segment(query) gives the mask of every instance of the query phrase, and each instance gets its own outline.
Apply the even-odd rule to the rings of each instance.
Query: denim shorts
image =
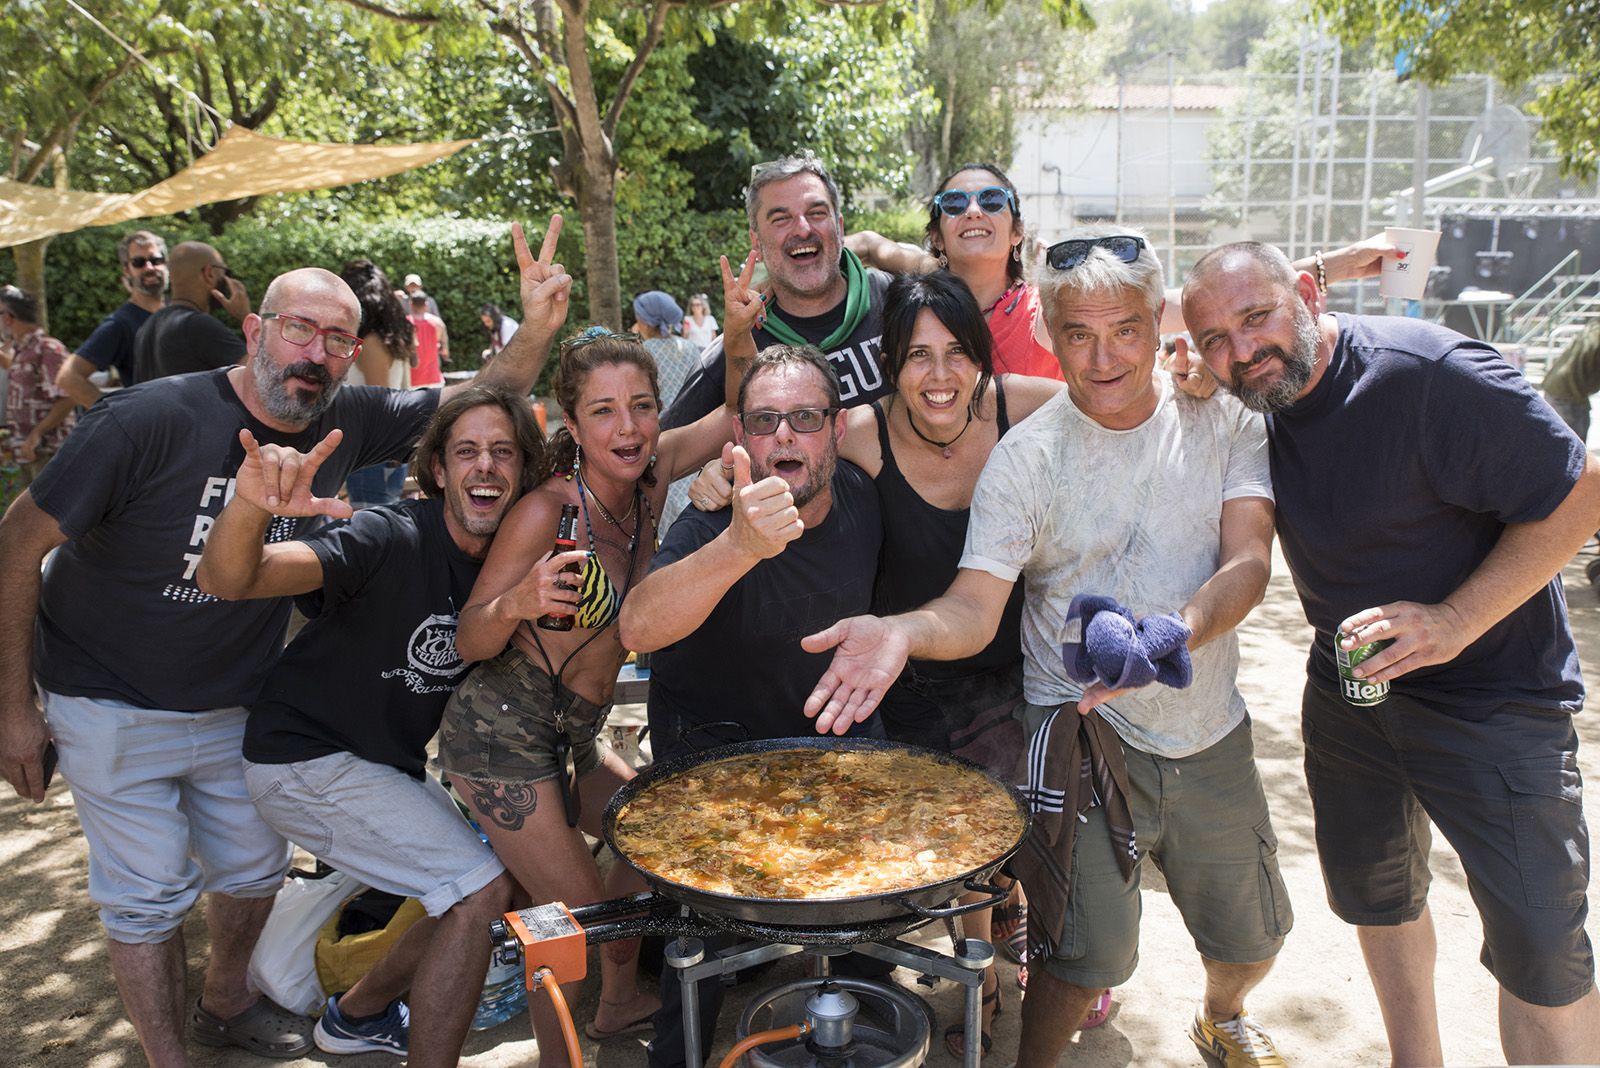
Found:
[[[378,890],[418,899],[428,914],[436,918],[495,879],[505,868],[464,818],[443,786],[433,778],[414,778],[393,767],[342,752],[289,764],[256,764],[245,760],[245,780],[256,809],[277,831],[318,858]]]
[[[556,746],[563,736],[570,745],[575,778],[592,772],[600,763],[597,737],[611,709],[611,704],[598,705],[562,687],[565,703],[558,716],[552,677],[513,644],[493,660],[483,662],[460,684],[446,706],[441,726],[438,762],[446,771],[478,782],[532,783],[553,779],[564,771],[556,755]]]
[[[1068,906],[1054,955],[1043,965],[1054,977],[1084,988],[1117,987],[1132,976],[1138,962],[1141,870],[1147,854],[1159,864],[1172,898],[1203,957],[1222,963],[1251,964],[1275,957],[1294,921],[1277,859],[1278,845],[1254,757],[1250,722],[1248,717],[1211,747],[1183,758],[1166,758],[1124,746],[1139,860],[1131,879],[1124,881],[1106,829],[1104,807],[1091,807],[1075,838]],[[1029,705],[1028,726],[1033,727],[1050,710]]]
[[[1306,775],[1313,805],[1318,853],[1332,910],[1348,923],[1384,927],[1417,919],[1426,903],[1429,882],[1430,819],[1458,854],[1484,929],[1481,961],[1507,991],[1532,1005],[1559,1006],[1578,1000],[1594,986],[1594,953],[1586,932],[1589,849],[1572,716],[1530,709],[1501,708],[1482,721],[1465,720],[1393,690],[1380,706],[1350,707],[1335,692],[1307,683],[1302,708]]]
[[[282,884],[290,856],[286,841],[260,818],[246,791],[241,751],[247,712],[240,707],[198,712],[146,709],[112,700],[45,693],[45,711],[58,754],[60,774],[72,787],[76,811],[89,847],[89,892],[109,936],[120,943],[162,943],[178,929],[202,893],[217,892],[243,898],[271,897]]]

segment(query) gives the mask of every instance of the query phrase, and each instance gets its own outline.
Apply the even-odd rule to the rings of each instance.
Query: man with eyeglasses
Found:
[[[709,513],[690,508],[671,526],[646,578],[626,597],[620,620],[621,641],[630,649],[652,653],[649,722],[656,760],[710,745],[798,735],[810,729],[800,708],[826,666],[826,657],[801,651],[799,637],[868,608],[882,535],[877,492],[862,470],[836,456],[843,433],[838,383],[830,362],[815,348],[777,345],[757,354],[740,388],[731,459],[735,488],[731,508]],[[681,986],[672,975],[665,979],[648,1059],[652,1068],[684,1068]],[[710,1041],[722,1000],[723,986],[715,979],[700,984],[701,1032]],[[857,732],[883,736],[875,718],[859,726]]]
[[[868,403],[891,392],[880,368],[882,300],[891,276],[863,265],[857,255],[844,248],[838,188],[821,161],[808,151],[755,166],[745,196],[751,244],[765,267],[770,290],[768,304],[753,333],[757,352],[775,344],[812,345],[825,354],[839,379],[841,406],[848,407]],[[700,365],[662,416],[663,429],[689,424],[721,405],[727,366],[722,337],[702,351]],[[744,370],[736,359],[735,375]]]
[[[1194,266],[1184,291],[1184,310],[1201,355],[1228,390],[1266,416],[1283,551],[1314,634],[1301,705],[1306,773],[1329,906],[1356,930],[1395,1065],[1446,1064],[1435,1001],[1436,934],[1428,904],[1431,822],[1456,851],[1482,925],[1481,961],[1497,982],[1502,1050],[1510,1064],[1600,1064],[1600,993],[1596,992],[1587,896],[1590,856],[1574,714],[1583,707],[1584,686],[1560,571],[1600,524],[1600,464],[1519,372],[1488,345],[1419,319],[1328,314],[1317,277],[1294,269],[1278,248],[1247,241],[1211,251]],[[1335,658],[1367,644],[1381,646],[1345,678]]]
[[[168,305],[153,314],[135,338],[133,380],[130,384],[187,373],[210,370],[240,363],[247,353],[243,336],[229,329],[211,314],[212,309],[223,309],[241,324],[251,310],[247,290],[242,282],[232,277],[219,251],[202,241],[182,242],[172,250],[168,265],[172,284]]]
[[[1016,581],[1026,575],[1022,638],[1029,752],[1024,775],[1035,826],[1011,866],[1029,895],[1030,979],[1023,1012],[1018,1068],[1054,1068],[1101,990],[1125,983],[1138,961],[1140,871],[1146,853],[1154,857],[1202,957],[1207,985],[1189,1037],[1226,1066],[1284,1064],[1265,1031],[1244,1012],[1244,996],[1266,976],[1292,923],[1244,703],[1235,686],[1239,653],[1234,628],[1262,597],[1269,574],[1273,507],[1263,422],[1230,396],[1201,401],[1177,390],[1166,376],[1153,377],[1163,302],[1162,269],[1143,234],[1105,226],[1082,228],[1049,250],[1037,285],[1067,387],[997,444],[976,487],[961,568],[947,593],[916,611],[888,618],[855,617],[804,640],[805,650],[837,653],[806,707],[820,731],[841,731],[873,709],[908,658],[951,659],[973,654],[991,640]]]
[[[260,820],[245,789],[241,752],[245,715],[282,643],[290,606],[284,597],[229,603],[201,591],[194,578],[207,535],[231,495],[245,452],[240,432],[289,451],[262,456],[269,508],[290,497],[300,469],[296,457],[339,428],[344,444],[315,472],[314,492],[330,498],[353,468],[405,457],[439,403],[440,392],[341,386],[360,345],[361,306],[338,275],[309,267],[276,278],[243,326],[250,357],[245,365],[133,386],[91,409],[41,476],[0,519],[0,524],[0,765],[0,771],[21,797],[43,800],[51,744],[72,791],[90,852],[90,890],[109,938],[109,955],[126,1010],[152,1065],[183,1064],[185,1012],[201,1044],[242,1046],[268,1056],[295,1056],[310,1049],[310,1022],[261,999],[246,983],[247,962],[288,864],[287,844]],[[566,314],[571,278],[551,260],[561,221],[555,216],[537,261],[513,226],[524,309],[523,327],[480,379],[526,395]],[[182,922],[203,892],[212,951],[200,1000],[185,1006]],[[266,529],[271,544],[306,531],[309,518],[277,517]]]
[[[122,386],[132,385],[136,377],[134,346],[137,334],[154,313],[161,309],[168,282],[166,247],[163,238],[149,231],[137,230],[124,236],[117,245],[121,284],[129,298],[105,318],[63,366],[57,376],[56,385],[82,407],[90,408],[103,396],[102,391],[89,377],[98,371],[114,370]]]

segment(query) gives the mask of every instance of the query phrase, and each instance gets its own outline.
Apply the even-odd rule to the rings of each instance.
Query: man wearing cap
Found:
[[[412,273],[405,276],[403,286],[408,298],[412,295],[423,292],[422,280],[419,274]],[[433,297],[423,293],[427,311],[436,316],[440,314],[437,304]]]
[[[135,338],[134,383],[181,374],[224,367],[241,362],[247,352],[243,337],[224,325],[210,313],[212,308],[224,308],[232,319],[240,322],[252,311],[244,283],[230,276],[222,255],[209,244],[194,241],[181,243],[173,249],[168,266],[171,279],[171,295],[168,305],[152,315]]]
[[[437,313],[428,310],[433,300],[419,289],[411,292],[409,299],[409,318],[415,330],[417,346],[417,362],[410,375],[413,387],[436,385],[442,382],[442,364],[450,363],[447,328]]]
[[[82,407],[92,407],[100,398],[103,392],[89,377],[98,371],[115,370],[122,386],[135,382],[134,349],[136,335],[153,313],[161,308],[168,281],[166,247],[162,237],[148,231],[136,230],[124,236],[118,244],[120,282],[129,298],[103,319],[90,336],[63,365],[56,378],[57,387]]]

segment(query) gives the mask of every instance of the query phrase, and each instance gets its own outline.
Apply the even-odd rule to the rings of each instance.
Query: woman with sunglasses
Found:
[[[732,410],[722,407],[688,428],[659,431],[660,402],[656,364],[638,338],[595,328],[562,344],[554,390],[566,424],[553,435],[537,485],[506,514],[457,627],[456,648],[465,659],[485,661],[464,681],[446,707],[440,734],[440,762],[501,860],[538,903],[559,900],[571,907],[645,889],[632,870],[618,863],[604,882],[579,829],[598,838],[605,804],[634,770],[596,738],[610,710],[617,674],[627,655],[618,638],[617,616],[630,588],[646,574],[657,545],[658,521],[669,482],[717,454],[732,432]],[[600,1005],[584,1032],[597,1040],[645,1028],[660,999],[636,988],[638,939],[608,943],[602,948]],[[570,1068],[555,1011],[547,998],[534,998],[530,1010],[543,1064],[550,1068]],[[552,551],[565,508],[577,512],[575,550]]]
[[[882,370],[895,391],[883,400],[841,411],[847,427],[838,454],[866,471],[878,489],[885,530],[873,604],[874,613],[907,611],[943,593],[955,577],[965,541],[969,505],[980,473],[994,447],[1009,429],[1063,389],[1064,383],[1034,376],[995,373],[985,317],[968,287],[950,271],[898,276],[887,288],[883,312]],[[889,738],[965,756],[1009,777],[1024,745],[1020,726],[1010,715],[1022,695],[1021,611],[1023,585],[1018,583],[994,639],[981,653],[960,662],[913,662],[879,706]],[[726,506],[732,491],[721,462],[708,463],[689,491],[691,499],[707,509]],[[988,1052],[992,1017],[1003,1007],[994,967],[985,973],[982,1045]],[[961,1056],[964,1029],[958,1024],[945,1033],[951,1054]],[[971,913],[968,930],[989,930],[989,913]]]

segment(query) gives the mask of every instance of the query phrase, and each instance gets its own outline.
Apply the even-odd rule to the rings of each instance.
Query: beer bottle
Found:
[[[557,555],[574,550],[577,546],[576,538],[579,509],[576,504],[564,504],[562,509],[552,553]],[[570,631],[573,626],[573,614],[545,614],[536,621],[539,628],[554,631]],[[561,574],[572,573],[581,573],[583,564],[571,563],[561,569]],[[558,583],[563,589],[576,590],[580,586]]]

